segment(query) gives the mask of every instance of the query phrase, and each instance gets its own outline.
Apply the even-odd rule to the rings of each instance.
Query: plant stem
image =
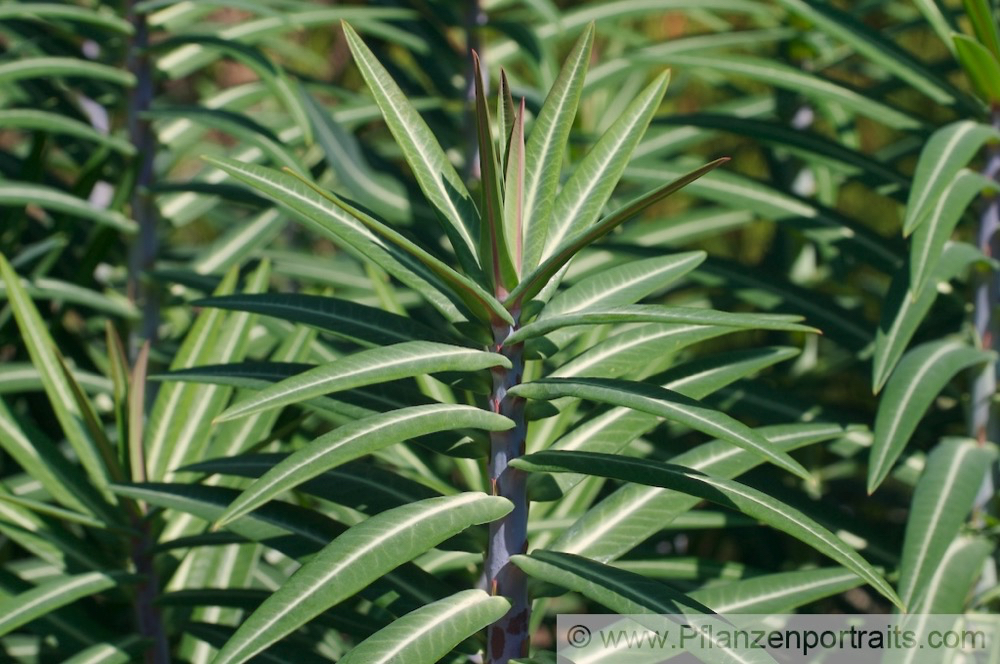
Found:
[[[1000,422],[994,400],[997,388],[998,367],[996,363],[988,363],[975,377],[972,387],[972,400],[970,418],[970,434],[983,446],[988,442],[1000,443]],[[992,269],[979,272],[974,293],[974,326],[983,349],[1000,350],[1000,321],[993,314],[994,309],[1000,301],[1000,273]],[[994,258],[1000,257],[1000,197],[991,193],[982,211],[978,232],[978,245],[985,255]],[[1000,480],[1000,469],[995,462],[987,472],[974,505],[974,520],[981,521],[984,513],[988,511]],[[1000,178],[1000,145],[992,144],[987,149],[987,162],[983,172],[986,177],[996,180]],[[986,564],[979,588],[992,587],[997,581],[997,568],[991,557]],[[992,114],[992,126],[1000,131],[1000,108],[994,108]]]
[[[144,664],[169,664],[170,660],[169,646],[160,611],[156,603],[159,591],[158,577],[155,570],[152,551],[154,541],[150,533],[149,521],[137,515],[132,525],[143,534],[131,540],[131,556],[135,571],[143,577],[136,589],[135,602],[135,613],[139,634],[151,642],[144,654]]]
[[[525,472],[508,466],[510,460],[524,455],[526,434],[525,403],[524,398],[507,396],[508,390],[522,381],[524,364],[523,343],[504,346],[504,340],[516,329],[517,313],[514,326],[494,324],[495,350],[511,360],[511,369],[497,368],[493,370],[493,390],[490,397],[491,410],[514,420],[515,427],[507,431],[491,433],[489,472],[492,493],[506,498],[514,504],[513,510],[503,518],[490,524],[490,539],[486,562],[486,581],[490,594],[505,596],[511,603],[511,608],[505,616],[487,628],[487,663],[492,664],[506,664],[509,660],[528,655],[530,604],[527,592],[527,579],[523,571],[510,562],[511,556],[527,552],[527,530],[528,508]]]
[[[130,300],[139,304],[142,310],[141,328],[132,332],[129,341],[129,356],[133,361],[143,340],[155,341],[159,318],[159,301],[156,293],[143,278],[154,266],[158,250],[157,215],[150,190],[153,180],[153,165],[155,153],[155,139],[149,120],[142,116],[150,109],[153,95],[153,74],[148,52],[149,31],[144,12],[137,11],[135,0],[127,0],[127,16],[135,31],[129,45],[126,66],[136,79],[136,85],[129,93],[127,115],[129,138],[137,150],[136,175],[132,186],[131,203],[132,216],[139,226],[139,230],[130,247],[127,293]]]

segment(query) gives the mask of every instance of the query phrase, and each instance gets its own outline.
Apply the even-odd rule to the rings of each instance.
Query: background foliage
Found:
[[[717,611],[888,611],[894,592],[910,611],[997,611],[995,487],[996,253],[1000,59],[996,4],[989,0],[826,2],[735,0],[573,3],[538,0],[460,3],[151,2],[7,3],[0,5],[0,244],[4,305],[0,312],[0,563],[0,649],[12,661],[210,661],[249,615],[310,560],[314,570],[356,554],[364,564],[335,576],[322,607],[292,612],[290,635],[260,655],[275,661],[366,661],[405,642],[416,660],[464,659],[484,646],[482,629],[508,611],[506,601],[479,591],[488,527],[508,509],[489,494],[488,432],[508,426],[485,410],[490,393],[490,327],[448,316],[459,304],[413,287],[389,259],[359,260],[360,245],[273,202],[283,193],[244,187],[236,175],[282,168],[339,195],[445,262],[475,277],[475,256],[455,258],[419,168],[366,83],[380,62],[421,116],[483,215],[491,176],[481,164],[471,46],[481,56],[489,111],[500,127],[515,121],[495,102],[503,66],[514,101],[524,100],[528,147],[564,62],[591,63],[579,86],[579,109],[556,122],[569,144],[537,168],[565,190],[599,138],[647,99],[650,127],[627,130],[635,151],[618,150],[621,181],[588,211],[593,220],[719,156],[733,159],[582,251],[564,273],[538,321],[589,303],[799,315],[822,336],[776,318],[742,318],[750,329],[630,320],[546,330],[525,343],[526,379],[557,378],[526,386],[528,430],[529,554],[514,560],[520,570],[550,583],[532,585],[532,657],[546,662],[558,611],[662,611],[680,595]],[[271,383],[348,356],[387,359],[383,345],[457,343],[477,352],[412,366],[381,386],[301,395],[243,418],[218,417]],[[670,412],[637,413],[593,378],[670,387],[722,421],[723,413],[807,469],[800,478]],[[330,468],[239,519],[231,504],[241,490],[287,455],[341,435],[356,441]],[[838,537],[820,543],[733,497],[713,505],[718,488],[759,492],[770,505],[790,505]],[[419,522],[422,544],[370,544],[379,528]],[[708,474],[716,489],[664,470],[666,462]],[[662,103],[647,88],[666,67],[672,72]],[[421,641],[427,622],[451,611],[443,632]],[[392,428],[401,408],[426,417]],[[592,22],[597,29],[589,55],[580,49]],[[366,422],[384,435],[364,438]]]

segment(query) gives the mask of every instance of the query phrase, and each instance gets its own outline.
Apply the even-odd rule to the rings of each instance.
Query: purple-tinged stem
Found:
[[[503,518],[490,524],[490,538],[486,561],[486,583],[491,594],[506,597],[511,603],[511,608],[505,616],[487,628],[487,663],[492,664],[507,664],[511,659],[528,656],[530,601],[528,596],[526,574],[510,562],[511,556],[527,552],[527,533],[528,505],[525,472],[508,465],[511,460],[524,455],[526,435],[525,402],[523,398],[508,396],[507,392],[522,381],[524,364],[522,343],[505,346],[504,341],[517,327],[502,324],[494,326],[495,350],[511,360],[512,369],[494,368],[493,373],[493,388],[490,398],[491,410],[514,420],[515,427],[507,431],[491,433],[489,472],[492,493],[506,498],[514,504],[513,510]]]

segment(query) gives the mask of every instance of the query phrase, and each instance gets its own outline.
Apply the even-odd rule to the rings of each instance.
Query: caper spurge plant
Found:
[[[672,353],[698,341],[745,329],[799,335],[814,333],[795,316],[728,313],[705,308],[639,303],[680,278],[705,258],[701,252],[669,254],[631,264],[605,266],[564,288],[561,283],[573,259],[621,225],[726,161],[719,158],[622,203],[609,204],[633,152],[660,106],[669,77],[659,73],[625,108],[563,179],[562,170],[594,39],[593,25],[582,31],[533,121],[513,96],[502,72],[494,122],[481,64],[475,55],[477,143],[480,181],[475,199],[421,116],[354,30],[344,25],[350,51],[415,179],[434,212],[449,246],[424,246],[352,200],[352,191],[328,191],[297,168],[281,170],[216,158],[210,163],[292,212],[304,224],[392,278],[380,308],[327,297],[276,294],[211,298],[201,305],[243,310],[319,326],[360,348],[312,368],[273,365],[201,367],[173,373],[169,378],[226,383],[253,375],[276,381],[230,407],[215,421],[229,423],[291,405],[348,420],[281,459],[258,464],[253,481],[216,521],[215,527],[237,528],[286,492],[317,481],[345,463],[373,453],[385,463],[415,444],[454,464],[464,483],[485,492],[436,485],[445,495],[404,502],[359,520],[305,563],[253,611],[220,650],[216,663],[243,662],[360,593],[389,612],[385,626],[346,652],[343,662],[387,661],[405,651],[406,661],[434,662],[485,627],[485,659],[498,664],[528,656],[531,621],[528,577],[537,576],[620,611],[661,611],[675,590],[612,567],[585,550],[549,536],[547,551],[528,542],[529,499],[574,503],[590,480],[613,478],[723,503],[803,540],[897,603],[894,591],[854,550],[804,514],[724,477],[764,461],[806,480],[810,474],[786,450],[839,434],[838,427],[793,425],[786,430],[758,431],[696,400],[739,378],[794,355],[794,349],[771,348],[724,355],[701,367],[670,366]],[[664,420],[719,439],[710,445],[739,454],[716,476],[692,455],[690,467],[618,454]],[[467,587],[423,586],[416,559],[442,547],[476,553],[475,541],[485,545],[481,577],[465,576]],[[587,330],[614,330],[613,343],[639,345],[645,355],[614,367],[615,351],[588,349]],[[188,470],[242,474],[251,457],[201,463]],[[403,308],[393,292],[398,286],[419,294],[421,304]],[[486,540],[459,540],[462,531],[489,522]],[[467,460],[486,457],[485,482]]]

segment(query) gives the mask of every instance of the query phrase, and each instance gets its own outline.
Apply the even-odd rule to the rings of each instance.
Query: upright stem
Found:
[[[989,363],[975,377],[972,388],[972,404],[970,418],[970,434],[983,446],[987,441],[1000,444],[1000,422],[994,400],[997,389],[998,367],[995,363]],[[1000,321],[993,311],[1000,302],[1000,274],[995,270],[984,270],[978,275],[974,295],[974,326],[983,348],[993,350],[1000,350]],[[1000,257],[1000,197],[992,193],[981,213],[978,234],[978,247],[988,256],[995,258]],[[987,473],[975,503],[976,520],[981,520],[996,492],[1000,479],[1000,470],[995,463]],[[1000,179],[1000,145],[993,144],[988,147],[986,164],[983,174],[987,177],[996,180]],[[997,578],[997,569],[993,560],[989,558],[980,583],[981,587],[995,585]],[[992,126],[1000,131],[1000,108],[994,107],[992,114]]]
[[[511,603],[511,610],[502,618],[488,627],[487,634],[487,663],[492,664],[506,664],[509,660],[528,655],[530,605],[525,574],[510,561],[511,556],[527,552],[527,530],[528,508],[525,472],[508,465],[511,460],[524,455],[526,434],[525,403],[524,398],[508,396],[509,389],[523,381],[523,343],[505,346],[504,341],[516,328],[517,313],[514,326],[499,324],[494,326],[495,350],[511,360],[511,369],[493,369],[493,388],[490,398],[490,409],[513,420],[515,424],[512,430],[491,433],[489,471],[492,494],[506,497],[515,506],[508,515],[490,524],[490,539],[486,562],[486,582],[491,594],[506,597]]]
[[[136,85],[129,93],[127,115],[129,138],[137,150],[136,174],[131,197],[132,216],[139,226],[138,235],[134,238],[129,251],[128,297],[142,308],[141,328],[130,335],[129,354],[131,359],[135,358],[142,340],[155,340],[159,319],[159,303],[156,293],[142,278],[153,268],[158,249],[157,215],[150,190],[153,180],[153,165],[155,153],[155,139],[149,120],[142,115],[150,109],[153,96],[153,79],[151,63],[148,54],[149,32],[145,14],[136,10],[136,0],[127,0],[127,16],[135,31],[128,48],[126,68],[136,77]]]
[[[139,634],[151,642],[144,654],[144,664],[169,664],[170,660],[169,645],[160,610],[156,603],[159,593],[159,583],[153,560],[153,547],[155,543],[150,532],[150,523],[140,517],[135,518],[133,525],[141,532],[141,536],[133,538],[131,545],[131,556],[136,572],[142,576],[141,582],[137,585],[134,608]]]

